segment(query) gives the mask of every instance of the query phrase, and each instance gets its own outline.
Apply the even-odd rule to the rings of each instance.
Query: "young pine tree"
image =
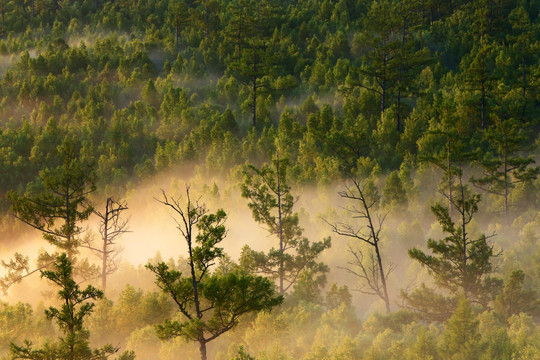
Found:
[[[303,229],[299,225],[298,214],[293,212],[294,198],[290,192],[290,188],[286,181],[288,163],[287,159],[276,159],[269,165],[265,165],[260,169],[250,166],[245,173],[245,177],[242,187],[242,196],[249,200],[248,206],[252,211],[254,219],[265,226],[266,230],[279,241],[279,247],[270,249],[268,254],[252,250],[246,245],[243,250],[242,261],[250,268],[275,278],[279,281],[280,294],[283,294],[296,283],[302,272],[309,271],[317,283],[324,283],[328,268],[325,264],[317,262],[317,258],[322,251],[330,247],[331,243],[330,237],[316,243],[310,243],[308,239],[302,236]]]
[[[243,315],[252,312],[268,310],[280,304],[284,298],[275,294],[273,283],[264,277],[249,275],[242,272],[234,271],[223,273],[211,272],[210,268],[220,259],[226,255],[218,245],[226,235],[224,223],[227,214],[221,209],[210,215],[205,206],[197,201],[191,201],[188,187],[187,192],[186,204],[182,205],[178,199],[169,199],[164,192],[160,202],[172,209],[178,217],[178,228],[187,246],[189,273],[185,274],[173,269],[163,262],[156,265],[148,264],[147,268],[155,274],[158,287],[173,299],[183,320],[178,317],[173,320],[167,320],[156,328],[158,336],[164,340],[180,336],[187,340],[198,342],[201,360],[207,360],[207,344],[236,326]]]
[[[48,320],[54,320],[64,335],[57,342],[47,343],[41,348],[34,349],[32,343],[27,341],[21,346],[12,343],[10,347],[10,359],[25,359],[38,360],[47,359],[70,360],[104,360],[118,351],[118,347],[109,345],[96,349],[91,349],[89,343],[89,333],[84,327],[84,320],[93,311],[94,303],[89,301],[103,298],[103,293],[90,285],[82,291],[73,278],[73,267],[67,255],[64,253],[57,257],[54,263],[54,270],[41,271],[41,276],[51,281],[60,288],[57,294],[61,304],[60,308],[50,307],[44,311]],[[134,360],[134,353],[123,353],[120,358],[124,360]]]
[[[456,295],[462,293],[471,302],[477,303],[485,308],[490,301],[494,299],[501,286],[501,281],[490,276],[493,271],[491,260],[494,255],[493,247],[488,242],[488,237],[483,234],[477,237],[471,237],[469,226],[474,215],[478,211],[479,195],[470,192],[467,186],[462,184],[461,177],[459,177],[459,185],[455,187],[454,192],[455,196],[452,201],[458,216],[457,222],[450,216],[448,208],[440,204],[432,205],[432,211],[440,224],[447,236],[440,240],[428,239],[427,246],[432,254],[427,254],[422,250],[415,248],[409,250],[410,257],[424,266],[433,277],[438,287],[450,293],[450,297],[440,295],[443,303],[449,304],[456,303]],[[424,314],[437,313],[444,309],[434,309],[435,301],[424,302],[426,296],[421,296],[421,292],[433,299],[433,294],[425,287],[421,287],[411,294],[403,293],[404,297],[410,308]],[[445,306],[447,311],[449,306]]]

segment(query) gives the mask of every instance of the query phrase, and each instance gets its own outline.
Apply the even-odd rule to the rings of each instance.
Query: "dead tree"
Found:
[[[346,186],[344,191],[338,192],[342,198],[352,200],[356,204],[343,208],[351,214],[352,219],[358,219],[364,223],[358,228],[349,223],[339,222],[333,224],[329,223],[335,233],[342,236],[348,237],[370,246],[368,252],[368,259],[364,261],[364,251],[358,247],[354,247],[350,245],[348,251],[353,256],[353,260],[347,263],[353,267],[345,267],[348,272],[360,278],[368,290],[360,289],[360,291],[366,294],[375,295],[382,299],[385,303],[387,313],[390,313],[390,303],[387,286],[387,279],[393,268],[392,263],[385,272],[380,247],[380,235],[386,216],[377,213],[373,214],[374,207],[380,200],[380,195],[375,191],[373,195],[369,194],[366,190],[366,185],[353,178],[353,186]]]
[[[94,213],[101,219],[99,229],[101,240],[99,245],[95,244],[89,237],[79,246],[92,250],[102,261],[101,269],[102,289],[105,293],[107,281],[107,276],[115,272],[119,266],[119,255],[122,249],[117,245],[117,241],[122,234],[129,232],[128,227],[129,219],[122,218],[122,212],[128,209],[125,202],[118,201],[107,197],[104,213],[94,209]]]

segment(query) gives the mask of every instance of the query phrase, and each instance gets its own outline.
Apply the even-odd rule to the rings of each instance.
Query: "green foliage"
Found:
[[[446,322],[445,329],[442,335],[441,356],[444,359],[471,359],[478,358],[482,352],[480,338],[480,334],[478,330],[478,322],[471,306],[469,302],[466,298],[462,297],[459,302],[455,312]]]
[[[156,277],[156,285],[173,300],[184,320],[166,320],[155,328],[159,338],[164,340],[179,337],[198,342],[200,346],[201,360],[207,360],[206,344],[235,327],[242,316],[250,312],[267,311],[282,303],[283,297],[275,295],[274,287],[268,279],[239,272],[231,272],[223,274],[212,274],[209,269],[218,260],[224,256],[223,249],[216,246],[222,241],[226,234],[224,223],[227,214],[221,209],[214,214],[208,214],[204,205],[191,201],[188,187],[187,192],[187,204],[183,208],[177,200],[169,200],[164,192],[162,203],[172,209],[179,217],[178,228],[184,239],[188,248],[188,262],[190,273],[186,276],[180,271],[170,268],[165,262],[145,265]],[[193,233],[196,227],[198,233]]]
[[[536,291],[524,288],[525,273],[520,270],[514,270],[511,274],[502,291],[496,298],[495,303],[494,310],[501,314],[506,318],[508,318],[519,313],[525,313],[532,316],[538,316],[540,313],[540,303]]]
[[[299,225],[298,214],[293,212],[294,199],[290,191],[290,187],[287,182],[288,159],[275,159],[271,165],[265,165],[259,169],[250,165],[245,172],[242,188],[242,197],[249,199],[248,205],[252,212],[255,221],[263,224],[270,235],[275,236],[279,242],[279,248],[273,248],[267,253],[254,251],[247,246],[243,248],[241,262],[252,271],[259,271],[279,280],[280,293],[283,294],[303,277],[308,276],[318,285],[323,285],[328,268],[325,264],[317,262],[317,257],[331,245],[330,237],[318,242],[310,243],[308,239],[302,236],[303,229]]]
[[[88,301],[103,298],[103,293],[90,285],[82,291],[79,286],[73,279],[73,271],[71,263],[65,253],[57,258],[54,264],[55,270],[42,271],[41,275],[49,280],[59,287],[58,298],[62,304],[60,308],[50,307],[44,311],[48,320],[54,320],[65,336],[55,343],[46,343],[42,348],[34,350],[31,342],[26,341],[20,346],[12,343],[10,347],[10,358],[15,359],[47,359],[51,358],[60,359],[104,359],[117,352],[118,348],[108,345],[98,349],[91,349],[88,340],[89,335],[83,326],[84,319],[93,311],[94,303]]]
[[[493,300],[500,286],[500,281],[489,276],[493,271],[491,259],[494,255],[492,246],[490,246],[484,234],[475,239],[471,239],[468,231],[468,227],[478,209],[480,198],[478,194],[470,194],[468,189],[461,185],[459,189],[459,198],[454,198],[453,203],[460,216],[458,224],[452,219],[447,208],[439,204],[432,206],[432,211],[444,231],[448,236],[440,240],[429,239],[426,246],[431,250],[432,256],[416,248],[409,250],[410,257],[419,262],[428,269],[429,273],[433,276],[438,286],[448,291],[454,295],[462,291],[467,298],[486,307],[489,301]]]
[[[384,185],[383,208],[406,216],[400,227],[420,220],[414,241],[401,242],[402,229],[383,250],[394,256],[423,241],[421,234],[440,231],[424,222],[436,190],[430,182],[441,180],[439,189],[448,201],[448,216],[437,212],[450,231],[430,242],[422,260],[434,270],[448,272],[457,280],[436,280],[437,289],[423,286],[404,294],[406,308],[413,304],[425,320],[445,321],[457,307],[456,288],[473,287],[468,298],[494,308],[509,324],[494,325],[494,332],[482,330],[483,358],[539,359],[536,328],[518,308],[535,317],[533,294],[538,292],[538,250],[533,241],[524,249],[514,231],[530,232],[524,225],[534,222],[538,211],[537,149],[530,146],[539,136],[538,74],[539,70],[538,1],[351,1],[211,0],[207,1],[1,0],[0,5],[0,201],[2,238],[15,239],[20,226],[5,216],[10,204],[21,219],[47,232],[47,239],[69,254],[76,275],[91,275],[76,251],[90,207],[75,194],[68,206],[46,213],[42,201],[57,205],[61,204],[49,191],[61,185],[66,173],[79,166],[88,178],[87,196],[132,193],[141,182],[175,169],[192,169],[203,177],[222,176],[235,188],[238,168],[246,163],[274,166],[271,159],[285,157],[290,161],[284,183],[291,187],[317,185],[319,190],[352,175],[367,180],[367,194]],[[319,305],[272,323],[282,332],[262,326],[252,332],[275,335],[281,343],[245,349],[258,358],[441,358],[439,330],[429,326],[424,334],[411,324],[365,338],[325,320],[290,325],[325,308],[337,318],[341,308],[349,308],[346,292],[337,287],[324,300],[320,291],[327,269],[317,259],[330,241],[311,243],[303,235],[318,233],[292,210],[285,226],[294,247],[260,252],[245,248],[242,266],[230,263],[213,272],[210,265],[224,253],[216,242],[220,229],[199,243],[193,237],[194,276],[209,277],[266,269],[278,279],[280,266],[295,284],[288,289],[292,308],[302,299]],[[446,267],[449,260],[459,263],[456,252],[460,225],[460,187],[471,174],[476,184],[489,192],[474,219],[498,231],[495,248],[504,247],[500,263],[468,261],[468,267]],[[100,325],[122,338],[149,340],[148,326],[171,316],[166,295],[127,288],[112,304],[102,306],[104,320],[91,324],[92,337]],[[54,262],[54,255],[41,254],[36,270],[26,254],[17,254],[5,262],[4,288]],[[467,249],[484,259],[490,254],[473,221],[460,235],[469,234]],[[29,339],[53,353],[58,344],[6,330],[4,341]],[[75,144],[72,165],[66,165],[58,149],[68,142]],[[31,317],[27,310],[6,308],[18,325]],[[508,277],[504,287],[486,280],[497,268]],[[165,358],[181,347],[189,354],[188,345],[174,344],[162,350]],[[397,264],[400,282],[410,275],[407,262]],[[263,227],[278,222],[275,207],[271,208]],[[490,213],[505,209],[505,224]],[[293,345],[291,334],[308,334]],[[441,179],[427,168],[428,164],[440,169]],[[521,267],[528,276],[510,274]],[[483,275],[459,276],[459,270]],[[182,266],[183,277],[192,271]],[[181,269],[169,263],[169,271]]]

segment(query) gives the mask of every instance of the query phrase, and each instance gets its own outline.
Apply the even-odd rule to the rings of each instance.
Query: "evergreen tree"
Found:
[[[460,299],[457,309],[447,322],[442,336],[441,353],[441,358],[446,359],[459,360],[478,359],[482,352],[482,348],[480,340],[480,335],[478,327],[478,322],[469,301],[464,297]]]
[[[43,234],[43,238],[58,249],[67,253],[69,258],[73,262],[81,241],[80,236],[84,229],[79,224],[88,218],[94,209],[87,198],[95,189],[95,173],[91,163],[79,157],[76,141],[65,138],[61,146],[56,149],[61,165],[53,168],[46,168],[40,171],[38,179],[27,187],[27,191],[23,196],[12,190],[7,196],[11,204],[11,209],[16,218],[38,230]],[[36,272],[37,270],[30,271],[27,257],[17,253],[13,260],[6,264],[9,272],[2,282],[5,290],[14,283]],[[43,269],[54,262],[55,254],[41,253],[38,262],[38,269]],[[91,276],[95,269],[83,262],[76,268],[83,277]]]
[[[504,201],[504,207],[505,221],[508,226],[509,223],[509,197],[511,189],[519,182],[530,181],[536,178],[540,172],[540,167],[531,167],[535,162],[533,158],[529,157],[525,157],[520,154],[528,138],[521,124],[514,120],[505,120],[487,130],[485,136],[487,142],[494,152],[487,152],[484,157],[480,162],[484,170],[483,177],[470,179],[474,184],[488,192],[503,197]]]
[[[486,308],[489,302],[494,299],[501,285],[501,281],[490,276],[493,271],[491,258],[496,255],[493,251],[493,246],[488,243],[488,237],[482,234],[477,238],[471,238],[469,227],[474,215],[478,210],[478,205],[481,197],[477,194],[471,193],[467,186],[462,184],[460,176],[460,183],[456,187],[455,192],[456,196],[452,201],[459,217],[457,223],[452,219],[447,208],[439,204],[434,205],[431,209],[447,236],[440,240],[428,239],[427,246],[433,254],[427,254],[422,250],[415,248],[409,250],[409,256],[426,268],[439,287],[449,292],[454,296],[462,291],[467,299]],[[415,304],[409,303],[413,309]]]
[[[274,66],[270,46],[270,38],[277,19],[277,8],[274,0],[237,0],[229,5],[231,17],[226,30],[226,37],[234,45],[234,51],[230,58],[228,68],[242,80],[249,84],[251,96],[250,101],[253,127],[257,124],[257,100],[261,89],[270,89],[270,84],[262,78],[270,74]]]
[[[248,205],[252,212],[254,219],[265,226],[268,232],[279,240],[279,249],[273,248],[266,254],[252,250],[246,244],[242,255],[244,263],[254,270],[259,271],[278,279],[280,292],[282,295],[296,283],[301,273],[308,271],[315,275],[318,283],[323,283],[329,267],[316,261],[322,251],[330,247],[331,242],[330,237],[316,243],[310,243],[308,239],[302,236],[303,229],[299,225],[298,214],[293,212],[294,198],[290,192],[290,187],[287,182],[288,159],[275,159],[270,166],[266,165],[258,169],[253,166],[247,168],[242,186],[242,196],[250,201]]]
[[[214,214],[209,214],[205,206],[197,201],[191,201],[189,188],[186,189],[186,205],[181,205],[178,199],[169,199],[164,192],[160,202],[174,211],[178,228],[188,248],[188,274],[172,269],[163,261],[155,265],[149,263],[146,267],[155,274],[158,287],[166,294],[170,296],[178,308],[179,314],[184,320],[167,320],[156,328],[158,336],[162,339],[171,339],[179,336],[199,343],[201,360],[207,360],[207,343],[215,339],[235,327],[242,316],[250,312],[268,311],[282,302],[283,298],[276,295],[272,284],[268,279],[234,271],[223,274],[216,272],[212,273],[210,269],[224,254],[223,249],[218,246],[227,233],[224,224],[226,213],[220,209]]]
[[[118,351],[118,347],[107,345],[98,349],[91,349],[89,345],[89,333],[84,327],[84,321],[93,310],[94,303],[89,301],[103,298],[103,293],[90,285],[82,291],[79,286],[73,279],[73,268],[67,255],[63,253],[54,261],[54,270],[41,271],[41,276],[46,278],[59,287],[58,298],[62,304],[60,308],[50,307],[44,311],[47,319],[55,321],[65,336],[55,343],[45,345],[41,348],[35,350],[31,342],[27,341],[21,346],[11,343],[10,354],[11,359],[30,359],[35,360],[50,359],[83,360],[105,359]],[[124,353],[121,358],[125,360],[135,358],[132,353]]]

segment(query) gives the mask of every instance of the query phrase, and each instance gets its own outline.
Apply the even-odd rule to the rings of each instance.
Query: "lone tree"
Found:
[[[475,238],[471,237],[469,230],[469,225],[478,209],[480,198],[479,194],[471,193],[467,186],[462,184],[462,177],[459,177],[459,183],[454,190],[453,204],[459,216],[457,223],[451,218],[448,208],[440,204],[433,205],[431,209],[447,236],[440,240],[428,239],[427,246],[432,254],[427,254],[422,250],[415,248],[409,250],[410,257],[424,266],[433,277],[438,286],[451,294],[450,298],[446,297],[446,303],[451,304],[447,310],[451,310],[457,303],[457,294],[462,293],[471,302],[476,303],[486,308],[489,302],[494,299],[502,284],[500,280],[489,276],[493,272],[491,258],[495,256],[492,245],[488,243],[488,236],[483,234]],[[443,310],[431,308],[436,302],[425,302],[420,292],[432,298],[428,293],[428,288],[422,287],[411,294],[401,293],[410,308],[424,314],[439,313]],[[447,313],[441,315],[441,318],[451,315]]]
[[[66,252],[69,259],[73,264],[80,244],[79,237],[84,230],[79,223],[86,220],[94,210],[87,197],[95,190],[95,172],[91,163],[79,158],[78,149],[78,144],[73,140],[66,138],[56,151],[60,163],[57,167],[41,169],[38,179],[27,187],[26,193],[22,195],[14,191],[10,191],[6,196],[11,203],[11,211],[16,218],[36,229],[41,231],[45,240],[60,250]],[[13,284],[30,275],[52,264],[56,256],[54,254],[42,253],[39,257],[37,269],[31,271],[28,262],[29,258],[17,253],[10,262],[2,262],[9,274],[1,279],[1,284],[5,291]],[[84,275],[94,271],[85,263],[77,265],[77,271]]]
[[[81,246],[92,250],[102,261],[101,269],[102,291],[106,292],[107,276],[118,270],[119,262],[118,257],[121,250],[116,243],[120,236],[128,231],[128,219],[122,219],[122,212],[128,209],[125,202],[117,201],[109,197],[106,201],[105,210],[101,212],[94,209],[94,213],[101,219],[99,228],[99,232],[101,236],[101,246],[95,245],[90,238],[85,239]]]
[[[94,303],[89,300],[101,299],[104,295],[101,291],[89,285],[86,289],[82,290],[73,279],[73,267],[67,255],[64,253],[57,257],[54,263],[54,270],[46,271],[41,271],[41,276],[46,278],[59,287],[58,298],[62,304],[60,308],[50,307],[44,311],[47,319],[55,321],[65,336],[54,343],[48,343],[39,349],[33,349],[32,343],[27,341],[21,346],[11,343],[10,348],[11,359],[26,359],[39,360],[46,359],[87,360],[104,360],[118,351],[118,347],[109,345],[96,349],[91,349],[89,345],[89,332],[83,328],[84,319],[93,311]],[[120,358],[126,360],[135,358],[133,353],[124,353]]]
[[[167,320],[156,328],[157,336],[164,340],[180,336],[188,340],[198,342],[202,360],[207,360],[207,351],[206,344],[233,328],[238,322],[241,316],[250,312],[272,309],[283,301],[282,296],[277,296],[272,283],[264,277],[251,275],[238,271],[232,271],[224,274],[212,273],[210,269],[224,254],[223,249],[217,246],[224,238],[226,234],[225,226],[226,214],[221,208],[214,214],[209,214],[205,206],[197,201],[191,201],[189,188],[186,188],[186,205],[181,204],[179,199],[169,199],[163,191],[163,199],[159,201],[173,210],[176,216],[177,227],[186,243],[188,251],[188,262],[190,273],[185,275],[162,262],[156,265],[150,264],[145,266],[156,275],[156,283],[163,292],[172,297],[185,321]]]
[[[393,269],[392,263],[385,271],[383,264],[380,246],[380,235],[386,215],[381,215],[373,212],[381,198],[377,191],[370,191],[370,187],[366,183],[362,183],[353,178],[353,186],[346,186],[345,190],[338,193],[342,198],[352,200],[356,204],[345,208],[350,213],[352,218],[360,220],[365,223],[360,229],[348,223],[343,223],[329,224],[334,232],[339,235],[351,238],[360,243],[366,244],[369,246],[367,263],[364,259],[364,251],[360,248],[356,248],[349,245],[349,253],[353,256],[353,260],[349,264],[354,268],[346,268],[347,271],[360,278],[367,286],[369,290],[360,290],[361,292],[372,295],[376,295],[384,301],[387,313],[390,313],[390,301],[387,286],[387,280],[390,273]]]
[[[265,165],[260,170],[251,165],[246,169],[244,181],[242,185],[242,196],[249,200],[248,206],[252,211],[254,219],[265,226],[270,235],[278,237],[279,243],[279,249],[272,248],[267,254],[253,250],[246,245],[243,250],[242,257],[243,262],[254,270],[278,279],[280,292],[283,295],[290,287],[294,285],[303,271],[308,271],[317,276],[316,282],[323,283],[329,268],[324,264],[316,261],[321,252],[330,247],[331,241],[330,237],[318,242],[310,243],[308,239],[302,236],[303,229],[299,225],[298,213],[293,213],[294,199],[286,182],[288,163],[287,159],[275,159],[271,166]]]

